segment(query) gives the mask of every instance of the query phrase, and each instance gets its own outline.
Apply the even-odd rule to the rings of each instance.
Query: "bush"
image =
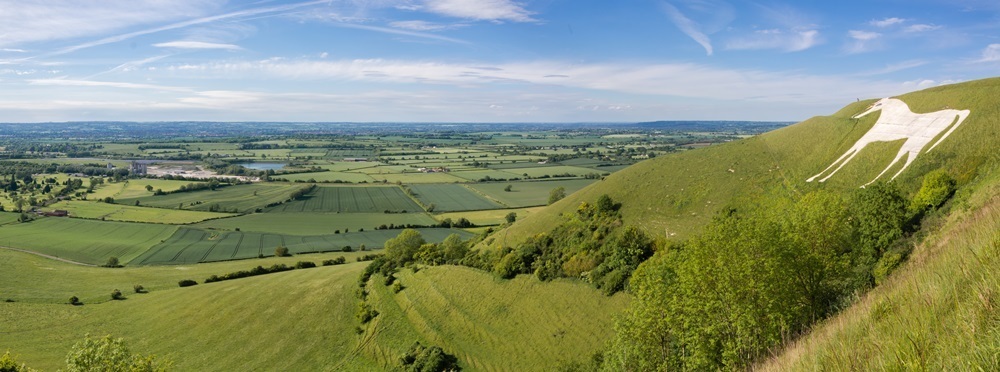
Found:
[[[397,293],[405,289],[401,282],[396,281],[392,286],[392,289],[394,293]]]
[[[316,267],[316,264],[314,262],[306,261],[300,261],[295,264],[295,268],[297,269],[301,269],[310,268]]]
[[[348,245],[349,246],[344,246],[342,250],[344,252],[351,252],[353,251],[352,247]]]
[[[184,279],[186,280],[180,280],[178,283],[179,287],[184,287],[193,286],[198,284],[196,281],[188,279]]]
[[[460,370],[457,358],[453,355],[447,354],[440,347],[436,346],[425,347],[416,341],[401,358],[401,363],[405,371],[455,371]]]
[[[105,267],[114,268],[118,268],[122,267],[118,258],[113,256],[108,258],[106,262],[103,266]]]
[[[283,246],[280,246],[275,249],[275,255],[278,257],[287,257],[291,256],[290,252],[289,252],[288,248],[287,248]]]
[[[78,305],[82,305],[82,304],[77,296],[71,296],[69,299],[69,304],[76,306]],[[0,371],[3,371],[2,367],[1,369],[0,367]]]
[[[135,293],[145,293],[147,292],[143,286],[139,284],[137,284],[133,286],[133,288]]]
[[[84,340],[74,345],[72,349],[66,358],[67,370],[72,372],[83,371],[167,371],[172,364],[168,361],[164,361],[152,355],[144,356],[132,354],[121,338],[113,339],[110,335],[100,339],[91,339],[88,334]]]
[[[343,255],[334,259],[330,259],[322,261],[323,266],[339,265],[342,264],[346,263],[346,259]]]
[[[117,289],[115,289],[111,292],[111,296],[112,300],[121,300],[125,298],[121,291]]]
[[[0,357],[0,372],[29,372],[34,370],[27,367],[23,364],[19,364],[16,359],[16,358],[10,355],[9,350]]]
[[[356,318],[363,324],[367,323],[379,315],[379,312],[372,307],[366,302],[359,302],[358,307],[356,314]]]

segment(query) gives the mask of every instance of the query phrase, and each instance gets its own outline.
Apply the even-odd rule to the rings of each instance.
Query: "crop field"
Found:
[[[600,172],[592,169],[572,166],[557,166],[539,167],[522,168],[504,169],[508,172],[521,175],[525,177],[532,177],[536,178],[546,176],[560,176],[564,175],[581,176]]]
[[[362,173],[344,172],[338,172],[329,171],[325,172],[298,173],[271,177],[276,180],[284,180],[292,182],[297,181],[306,181],[313,180],[316,182],[334,182],[339,181],[352,183],[371,182],[375,180],[370,176]]]
[[[177,190],[182,186],[194,183],[199,184],[204,182],[196,181],[190,181],[151,179],[133,179],[125,182],[113,183],[107,182],[103,185],[96,188],[94,193],[88,196],[89,199],[101,199],[107,197],[111,197],[115,199],[121,199],[138,198],[152,195],[152,192],[146,190],[146,185],[151,186],[154,191],[158,189],[168,192],[172,192]]]
[[[469,189],[462,185],[455,184],[415,185],[409,186],[424,206],[435,205],[434,211],[450,212],[455,211],[480,210],[501,208],[502,206],[489,200],[484,198],[477,193]]]
[[[523,176],[516,174],[502,171],[477,168],[476,170],[458,171],[449,172],[451,175],[463,178],[469,181],[477,181],[488,177],[492,179],[503,179],[520,178]]]
[[[377,162],[333,162],[325,164],[320,163],[315,165],[315,166],[331,171],[349,171],[362,169],[367,168],[375,167],[381,164]]]
[[[123,264],[128,262],[152,246],[171,236],[179,227],[169,225],[95,221],[82,219],[47,217],[27,223],[10,224],[0,227],[0,245],[28,250],[90,264],[103,264],[110,257],[118,257]]]
[[[472,211],[468,211],[450,212],[433,215],[439,221],[446,219],[450,219],[455,222],[461,218],[466,218],[474,224],[479,226],[498,225],[505,223],[505,217],[510,213],[516,213],[517,219],[521,219],[535,213],[543,207],[531,207],[527,208],[507,209],[499,209]]]
[[[370,149],[362,149],[330,149],[325,152],[325,157],[331,159],[356,158],[370,158],[374,157],[374,151]]]
[[[384,180],[390,183],[394,183],[398,182],[403,183],[451,183],[466,182],[466,180],[462,178],[454,176],[448,173],[438,172],[440,173],[407,172],[405,173],[383,174],[374,174],[370,175],[377,181],[381,181]]]
[[[195,225],[195,227],[224,230],[235,230],[272,233],[299,235],[317,235],[330,234],[337,230],[344,231],[372,230],[381,225],[434,225],[436,220],[423,213],[328,213],[302,212],[277,214],[273,213],[258,213],[235,217],[208,221]]]
[[[238,185],[223,187],[216,190],[206,190],[124,199],[116,199],[116,203],[131,205],[138,201],[140,205],[164,208],[178,208],[207,211],[211,209],[213,205],[218,205],[219,210],[246,212],[261,208],[271,203],[277,203],[287,200],[292,193],[306,185],[272,184],[254,184],[250,185]]]
[[[341,186],[320,186],[314,191],[299,200],[268,208],[266,212],[327,212],[350,213],[362,212],[375,213],[388,211],[393,212],[418,212],[423,210],[397,186],[373,186],[363,187]]]
[[[62,201],[49,206],[45,210],[67,210],[71,217],[90,219],[132,222],[173,224],[186,224],[199,222],[211,219],[235,216],[233,214],[158,208],[140,207],[107,203],[69,200],[71,201]]]
[[[153,247],[134,260],[130,265],[161,265],[184,264],[254,258],[262,256],[273,256],[276,248],[280,246],[287,247],[292,254],[338,251],[348,245],[356,250],[363,244],[369,249],[382,247],[386,241],[398,235],[401,230],[370,230],[338,234],[314,235],[310,236],[236,231],[214,231],[183,227],[162,243]],[[439,242],[451,234],[457,234],[467,239],[471,234],[458,229],[424,228],[419,230],[427,241]]]
[[[557,187],[564,187],[567,195],[577,191],[597,181],[596,180],[586,179],[572,179],[570,180],[531,181],[489,183],[474,184],[468,186],[510,207],[525,207],[547,205],[549,193]],[[507,185],[511,185],[511,191],[504,191]]]

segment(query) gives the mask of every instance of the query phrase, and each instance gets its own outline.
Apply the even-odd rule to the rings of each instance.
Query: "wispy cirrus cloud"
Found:
[[[869,21],[869,24],[876,27],[884,28],[905,22],[906,20],[902,18],[894,17],[887,18],[879,19]]]
[[[943,27],[939,25],[925,24],[913,24],[903,28],[903,32],[908,33],[917,33],[930,31],[937,30]]]
[[[525,9],[522,4],[509,0],[425,0],[422,5],[409,5],[409,9],[416,10],[421,10],[442,15],[459,18],[500,22],[504,21],[519,22],[536,22],[537,20],[532,17],[534,13]]]
[[[704,48],[708,56],[713,55],[713,47],[710,39],[706,33],[702,31],[698,23],[685,16],[677,7],[672,4],[666,2],[661,5],[670,19],[678,29],[696,42]]]
[[[981,53],[981,58],[973,62],[980,63],[989,63],[1000,62],[1000,44],[989,44]]]
[[[726,49],[741,50],[776,49],[791,52],[802,51],[810,48],[818,44],[820,40],[818,30],[786,31],[778,29],[769,29],[767,30],[757,30],[753,34],[737,37],[728,41],[726,45]]]
[[[844,47],[844,52],[851,54],[858,54],[874,50],[880,47],[880,43],[878,41],[883,35],[877,32],[858,30],[849,30],[848,33],[849,41]]]
[[[910,69],[926,65],[929,63],[924,60],[909,60],[897,63],[889,64],[882,68],[868,71],[857,74],[859,76],[871,76],[882,75]]]
[[[203,16],[220,8],[224,2],[220,0],[167,1],[145,0],[113,0],[84,2],[68,0],[34,1],[5,0],[0,3],[0,47],[21,45],[34,42],[70,39],[100,35],[125,29],[131,27]]]
[[[159,91],[182,92],[193,92],[194,90],[190,88],[137,83],[121,82],[82,80],[57,78],[51,79],[36,79],[27,81],[31,85],[60,86],[83,87],[105,87],[129,89],[135,89]]]
[[[152,46],[162,48],[191,49],[211,49],[234,50],[242,50],[243,48],[237,45],[231,44],[218,43],[195,41],[170,41],[172,42],[167,42],[152,44]]]
[[[463,44],[472,44],[465,40],[424,32],[385,27],[352,23],[334,22],[332,24],[339,27],[359,29],[364,30],[397,35],[448,42],[450,43]]]
[[[431,22],[420,20],[410,20],[406,21],[398,21],[390,22],[389,25],[394,28],[405,29],[415,31],[441,31],[466,27],[469,25],[465,24],[444,24]]]

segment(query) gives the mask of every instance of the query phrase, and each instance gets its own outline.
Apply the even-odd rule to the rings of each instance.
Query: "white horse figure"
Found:
[[[929,152],[951,134],[964,120],[970,114],[970,110],[960,110],[948,109],[922,114],[913,113],[905,103],[899,99],[883,98],[876,102],[866,111],[853,117],[857,119],[876,111],[881,110],[881,114],[875,125],[847,151],[839,158],[820,173],[808,179],[807,182],[811,182],[834,166],[840,164],[835,170],[818,182],[824,182],[837,172],[865,147],[870,143],[884,141],[906,140],[893,160],[882,172],[871,181],[861,187],[864,187],[876,181],[883,175],[905,155],[908,155],[903,167],[891,178],[894,179],[914,161],[924,147],[940,134],[950,127],[948,131],[925,152]]]

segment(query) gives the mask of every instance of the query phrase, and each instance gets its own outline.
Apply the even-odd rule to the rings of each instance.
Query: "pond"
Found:
[[[279,170],[285,167],[288,163],[274,162],[252,162],[250,163],[241,163],[242,166],[248,169],[259,170]]]

